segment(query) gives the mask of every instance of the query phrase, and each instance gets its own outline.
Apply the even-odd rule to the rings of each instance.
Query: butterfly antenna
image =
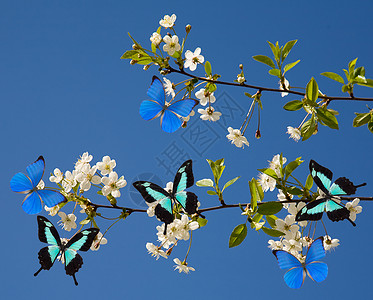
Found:
[[[41,267],[35,274],[34,272],[34,276],[37,276],[43,268]]]
[[[74,280],[75,285],[78,286],[78,283],[76,279],[75,274],[72,275],[72,276]]]

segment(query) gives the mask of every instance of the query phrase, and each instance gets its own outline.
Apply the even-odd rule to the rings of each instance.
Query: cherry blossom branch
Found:
[[[232,86],[236,86],[254,89],[261,91],[280,92],[286,92],[292,94],[299,95],[304,97],[305,93],[295,91],[287,89],[279,89],[269,88],[242,83],[238,83],[228,82],[210,79],[203,77],[201,77],[185,72],[184,69],[180,70],[175,69],[170,66],[165,70],[170,73],[177,73],[193,78],[203,81],[210,82],[216,84]],[[319,95],[319,98],[325,99],[329,102],[335,100],[340,100],[344,101],[348,100],[361,101],[373,101],[373,98],[355,97],[353,95],[349,97],[327,96]]]

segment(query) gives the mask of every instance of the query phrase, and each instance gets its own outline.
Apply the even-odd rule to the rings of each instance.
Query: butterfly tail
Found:
[[[35,274],[34,272],[34,276],[36,276],[41,272],[39,271],[43,270],[43,267],[41,267]]]
[[[78,283],[76,279],[75,274],[72,275],[72,276],[74,280],[75,285],[78,286]]]

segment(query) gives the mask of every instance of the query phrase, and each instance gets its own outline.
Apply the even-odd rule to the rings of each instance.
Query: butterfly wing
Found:
[[[164,106],[166,98],[165,93],[164,87],[161,81],[158,77],[154,76],[153,76],[151,85],[150,86],[147,92],[147,95],[152,99],[155,101],[162,107]]]
[[[58,233],[56,229],[50,221],[46,218],[42,216],[37,216],[38,228],[38,236],[40,241],[46,243],[51,244],[51,246],[45,247],[39,251],[38,256],[41,267],[34,275],[35,277],[43,269],[48,270],[52,267],[57,257],[61,250],[61,241]]]
[[[30,193],[33,188],[34,187],[32,182],[31,179],[24,174],[22,173],[16,173],[12,178],[10,182],[10,186],[12,191],[25,194]]]
[[[146,100],[142,102],[140,106],[140,112],[139,110],[141,117],[145,120],[152,120],[160,116],[162,112],[163,106],[161,106],[158,102],[151,100]]]
[[[24,211],[28,214],[34,214],[39,213],[42,209],[42,204],[40,196],[35,190],[34,192],[27,194],[22,204],[22,207]]]
[[[350,215],[350,211],[344,206],[332,200],[328,200],[326,203],[326,211],[329,219],[334,222],[335,221],[340,221],[346,219],[347,219],[351,222],[353,226],[357,226],[356,225],[349,217]]]
[[[320,282],[326,279],[328,272],[328,268],[326,264],[322,262],[319,262],[318,260],[325,257],[326,253],[323,244],[323,237],[320,237],[313,241],[308,250],[305,262],[307,272],[311,279],[312,279],[317,282]]]
[[[356,187],[350,180],[345,177],[340,177],[333,183],[329,190],[329,193],[332,195],[351,195],[356,193]]]
[[[162,188],[155,184],[150,182],[144,181],[137,181],[132,184],[140,193],[146,202],[149,203],[158,202],[155,208],[156,217],[166,224],[172,223],[173,219],[172,203],[171,198],[169,193]]]
[[[297,289],[301,287],[304,281],[306,275],[303,269],[303,267],[299,260],[294,256],[286,251],[280,250],[274,250],[273,253],[276,257],[280,268],[283,269],[289,269],[284,275],[284,279],[286,284],[291,288]]]
[[[166,109],[162,115],[161,118],[161,126],[162,130],[168,133],[172,133],[174,132],[181,127],[182,123],[180,117],[173,112],[167,109]]]
[[[42,201],[44,202],[47,207],[53,207],[58,204],[62,202],[67,201],[65,197],[60,193],[59,192],[46,189],[41,189],[43,190],[38,190],[33,193],[37,193]]]
[[[310,221],[320,220],[325,209],[327,199],[326,198],[322,198],[322,199],[315,200],[311,202],[310,202],[299,211],[296,216],[296,221],[312,220]]]
[[[37,160],[33,163],[29,165],[26,169],[28,175],[32,182],[34,188],[35,187],[36,187],[41,180],[44,172],[45,166],[45,162],[43,156],[39,156]]]
[[[181,99],[183,100],[179,100],[171,104],[167,109],[173,112],[182,117],[187,117],[191,112],[194,107],[199,103],[197,100],[191,99]]]
[[[330,195],[329,193],[329,189],[331,185],[331,182],[333,174],[330,170],[320,165],[313,160],[310,160],[309,169],[310,169],[310,173],[313,178],[314,181],[317,185],[325,194]]]

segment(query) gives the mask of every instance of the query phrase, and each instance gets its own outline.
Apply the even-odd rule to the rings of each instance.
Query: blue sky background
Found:
[[[79,286],[75,287],[71,278],[66,276],[62,265],[58,263],[49,271],[42,271],[36,279],[33,274],[39,267],[37,252],[45,245],[38,240],[36,216],[26,215],[21,208],[22,197],[10,191],[9,182],[14,173],[22,171],[41,154],[46,160],[46,174],[57,168],[71,171],[77,158],[86,151],[93,155],[95,163],[108,154],[117,161],[117,172],[124,175],[129,183],[145,173],[155,174],[163,184],[173,179],[159,163],[159,159],[167,159],[165,152],[175,145],[194,160],[194,173],[196,180],[211,176],[205,158],[216,159],[224,157],[227,165],[223,181],[241,175],[241,179],[226,192],[225,201],[229,203],[247,202],[250,198],[247,181],[259,175],[257,169],[265,167],[275,154],[282,152],[289,160],[301,156],[306,161],[296,174],[305,180],[308,173],[308,160],[313,159],[333,170],[335,177],[347,176],[355,183],[367,182],[368,186],[360,189],[358,195],[370,197],[372,185],[371,168],[372,135],[366,127],[352,128],[353,112],[366,112],[366,103],[335,102],[330,106],[340,112],[340,131],[322,127],[316,136],[305,142],[294,143],[285,133],[288,125],[296,127],[305,116],[300,112],[290,113],[281,109],[286,102],[300,98],[292,96],[281,98],[279,94],[263,93],[262,138],[255,141],[255,121],[246,132],[251,146],[242,150],[231,145],[226,138],[226,127],[239,128],[242,121],[238,114],[249,107],[242,89],[222,87],[215,93],[219,103],[230,103],[237,108],[236,114],[219,123],[204,124],[212,143],[209,147],[192,143],[191,129],[202,124],[195,117],[186,129],[169,135],[161,131],[158,121],[146,122],[137,114],[141,101],[147,98],[146,91],[157,70],[153,68],[145,72],[138,66],[133,66],[119,57],[132,46],[127,31],[143,45],[150,45],[149,38],[164,14],[177,14],[176,29],[181,36],[187,23],[193,26],[186,49],[194,50],[199,45],[206,60],[212,61],[213,72],[223,75],[223,80],[233,80],[239,72],[238,65],[243,62],[248,83],[277,88],[277,80],[267,73],[267,67],[251,59],[253,55],[270,53],[266,40],[283,43],[293,39],[299,40],[289,56],[289,62],[301,59],[301,63],[286,76],[293,86],[304,86],[314,75],[321,90],[331,95],[340,95],[340,85],[318,74],[327,71],[341,73],[351,59],[358,57],[358,66],[365,65],[367,77],[373,78],[371,1],[237,1],[228,6],[226,1],[181,2],[169,1],[157,2],[145,0],[140,2],[112,1],[1,1],[0,6],[0,36],[2,43],[0,51],[0,92],[2,111],[0,122],[1,153],[3,158],[0,179],[2,194],[2,271],[0,276],[3,296],[7,299],[83,298],[158,299],[165,297],[218,299],[277,298],[303,299],[326,298],[369,298],[373,296],[370,271],[372,267],[369,217],[373,209],[371,203],[363,203],[363,214],[358,216],[356,229],[347,222],[333,223],[326,221],[330,235],[341,240],[341,245],[323,260],[329,265],[329,275],[323,283],[317,284],[308,279],[300,290],[291,290],[284,284],[282,271],[267,246],[268,236],[250,231],[245,241],[233,250],[228,248],[229,235],[233,228],[244,221],[238,209],[228,209],[206,214],[209,225],[195,232],[188,261],[197,271],[187,275],[173,271],[173,257],[183,258],[187,247],[186,241],[177,246],[168,260],[154,260],[146,251],[145,242],[156,242],[155,227],[159,222],[142,214],[134,214],[124,222],[117,224],[107,235],[108,243],[97,252],[83,253],[84,266],[77,274]],[[133,207],[144,207],[128,186],[123,191],[118,204]],[[207,195],[205,189],[193,187],[203,207],[218,205],[216,199]],[[372,97],[372,89],[356,88],[355,96]],[[266,194],[265,200],[273,200],[276,194]],[[100,220],[104,231],[110,224]],[[90,193],[93,202],[103,201]],[[69,233],[59,230],[62,237],[70,237]],[[179,163],[174,163],[172,173],[176,172]],[[201,65],[195,73],[203,76]],[[50,219],[55,225],[60,217],[55,217]],[[84,217],[77,212],[79,222]],[[73,209],[66,206],[65,213]],[[172,80],[182,79],[176,76]]]

